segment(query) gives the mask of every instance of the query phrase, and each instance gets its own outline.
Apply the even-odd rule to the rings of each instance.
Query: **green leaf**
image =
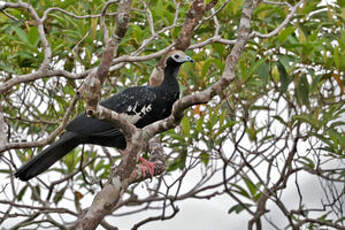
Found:
[[[203,127],[204,120],[204,116],[201,116],[200,119],[197,120],[196,125],[195,132],[194,132],[196,135],[202,131]]]
[[[243,3],[243,1],[241,0],[235,0],[230,2],[234,3],[233,4],[233,9],[232,7],[233,13],[234,14],[235,14],[239,11],[241,3],[242,5]]]
[[[298,161],[299,162],[306,166],[307,166],[312,169],[316,168],[315,167],[314,161],[311,159],[307,157],[305,157],[303,156],[299,158]]]
[[[96,172],[97,172],[103,168],[104,168],[104,162],[105,162],[102,158],[97,164],[94,170]]]
[[[243,203],[241,204],[237,204],[233,206],[229,209],[228,214],[232,214],[230,213],[235,212],[237,214],[238,214],[243,211],[246,207],[248,208],[254,205],[250,204],[251,203]]]
[[[36,186],[32,188],[32,190],[31,199],[36,201],[40,199],[41,189],[40,191],[40,187],[41,186],[37,185]]]
[[[182,135],[175,133],[170,133],[170,135],[169,133],[170,137],[177,140],[181,143],[185,143],[186,141],[185,142],[185,137]]]
[[[283,43],[287,40],[288,36],[289,36],[297,29],[293,26],[289,26],[287,27],[282,31],[279,33],[278,38],[279,43]]]
[[[221,44],[216,43],[212,43],[212,46],[217,53],[222,57],[224,56],[225,50],[223,45]]]
[[[304,123],[302,122],[310,124],[312,127],[318,130],[320,125],[319,121],[314,119],[312,115],[310,114],[303,113],[303,114],[296,115],[292,116],[292,119],[291,119],[293,122],[298,121]]]
[[[251,141],[256,141],[256,133],[257,135],[256,131],[253,126],[250,126],[246,128],[247,133],[250,140]]]
[[[345,1],[341,0],[337,0],[336,3],[338,5],[342,8],[345,8]]]
[[[180,125],[182,132],[184,136],[190,136],[190,129],[191,131],[190,122],[190,118],[188,116],[184,116],[182,120]]]
[[[285,93],[291,81],[289,78],[288,74],[283,64],[279,61],[278,60],[277,65],[278,69],[280,78],[281,85],[280,89],[282,93]]]
[[[306,34],[305,33],[302,27],[303,26],[298,26],[298,31],[299,39],[300,43],[305,43],[307,40]]]
[[[317,133],[311,132],[312,135],[316,137],[323,142],[328,145],[332,145],[332,144],[328,138],[323,135],[321,135]]]
[[[205,165],[206,167],[208,164],[210,159],[210,155],[208,153],[204,152],[200,154],[200,159]]]
[[[314,75],[312,83],[310,87],[310,91],[313,92],[317,90],[317,86],[318,86],[321,79],[322,79],[322,75],[320,74],[319,74],[315,76]]]
[[[259,110],[273,111],[273,109],[268,106],[262,105],[263,106],[259,105],[254,105],[250,107],[251,112],[252,111],[258,110],[261,111]]]
[[[12,172],[11,170],[7,169],[0,169],[0,173],[9,174]]]
[[[56,192],[54,197],[53,200],[55,204],[58,204],[59,200],[60,202],[61,200],[62,199],[65,192],[67,188],[68,187],[63,187],[62,189]]]
[[[223,124],[224,126],[225,117],[226,119],[226,114],[225,109],[223,112],[222,110],[219,116],[218,115],[219,121],[218,121],[221,129],[223,126],[224,128]]]
[[[17,201],[21,201],[28,187],[28,184],[26,184],[20,191],[17,196]]]
[[[184,149],[181,151],[181,155],[171,163],[170,163],[168,168],[167,171],[168,172],[173,171],[177,169],[181,169],[181,170],[185,167],[185,163],[187,156],[187,151],[188,150]]]
[[[296,95],[297,99],[301,105],[302,104],[307,105],[309,108],[309,84],[306,75],[304,74],[301,78],[296,87]]]
[[[28,40],[32,45],[33,47],[37,47],[38,43],[39,43],[40,39],[37,27],[31,27],[28,35]]]
[[[210,71],[210,67],[213,62],[213,61],[212,59],[208,59],[202,66],[201,76],[203,76],[208,75],[206,74]]]
[[[262,192],[258,192],[253,196],[252,200],[256,202],[262,197],[263,193]],[[259,186],[259,185],[260,184],[256,185]]]
[[[9,65],[6,63],[0,63],[0,70],[3,70],[9,73],[16,74],[17,74],[15,69],[10,65]]]
[[[254,196],[258,190],[254,183],[247,177],[242,178],[244,179],[244,181],[252,196]]]
[[[72,172],[75,168],[79,161],[78,152],[79,152],[78,149],[74,149],[73,151],[68,154],[63,158],[63,162],[64,162],[68,169],[68,172]]]
[[[169,165],[169,166],[167,170],[167,172],[169,172],[177,170],[179,167],[179,160],[176,160],[171,163],[167,165]]]
[[[339,47],[336,47],[334,50],[333,56],[335,65],[338,70],[340,70],[341,66],[341,58],[339,52]]]
[[[262,65],[258,68],[257,73],[264,82],[264,84],[267,84],[270,76],[270,63],[262,63]]]
[[[259,70],[259,69],[264,63],[266,61],[264,57],[263,59],[261,59],[255,62],[255,64],[251,66],[249,70],[248,69],[246,76],[247,74],[247,78],[249,78],[255,73]]]
[[[336,128],[340,126],[343,127],[345,127],[345,122],[343,121],[335,121],[337,122],[333,122],[330,127],[331,128]]]
[[[18,27],[14,27],[14,29],[16,32],[16,33],[18,36],[24,43],[29,44],[30,44],[29,40],[25,31]]]
[[[231,189],[232,191],[241,195],[249,199],[251,199],[251,198],[247,191],[239,185],[237,184],[231,183],[231,186],[237,189]]]

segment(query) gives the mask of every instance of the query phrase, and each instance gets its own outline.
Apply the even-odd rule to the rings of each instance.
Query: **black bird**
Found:
[[[166,65],[164,71],[164,81],[158,86],[139,86],[129,88],[101,102],[101,105],[125,116],[127,120],[139,128],[143,127],[154,122],[168,117],[171,113],[173,103],[179,98],[179,87],[177,79],[179,68],[184,62],[193,62],[192,59],[181,51],[172,51],[166,60]],[[115,128],[109,123],[105,121],[101,121],[91,117],[87,117],[84,112],[75,118],[66,126],[66,130],[58,140],[17,170],[15,176],[24,181],[27,181],[43,172],[60,159],[80,144],[93,144],[117,148],[121,150],[126,148],[126,143],[125,138],[119,129]]]

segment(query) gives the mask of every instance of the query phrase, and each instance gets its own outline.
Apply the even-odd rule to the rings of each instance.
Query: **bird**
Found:
[[[192,58],[179,50],[174,50],[169,52],[166,58],[164,70],[164,78],[162,83],[157,86],[148,85],[131,87],[100,102],[101,105],[120,114],[131,123],[138,128],[142,128],[150,124],[168,117],[171,113],[173,104],[178,99],[180,94],[178,81],[177,77],[180,66],[186,62],[194,62]],[[85,113],[81,113],[68,123],[63,134],[59,138],[59,139],[44,150],[17,170],[14,175],[22,181],[27,181],[40,174],[46,170],[80,144],[92,144],[116,148],[122,151],[126,148],[126,142],[123,132],[106,121],[102,121],[86,115]],[[140,159],[145,167],[147,165],[149,173],[153,176],[153,170],[150,164],[142,158]]]

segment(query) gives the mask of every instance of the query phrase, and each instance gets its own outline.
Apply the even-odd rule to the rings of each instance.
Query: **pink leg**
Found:
[[[154,168],[156,163],[152,162],[151,162],[147,160],[142,157],[139,157],[139,159],[141,162],[140,166],[142,173],[145,178],[146,174],[146,170],[148,172],[151,177],[151,179],[154,175]],[[122,155],[125,155],[126,153],[126,151],[124,150],[119,150]]]
[[[156,163],[152,162],[151,162],[147,160],[142,157],[139,157],[139,159],[142,163],[140,165],[144,178],[146,175],[146,171],[148,171],[148,172],[151,177],[151,179],[154,175],[154,168]]]

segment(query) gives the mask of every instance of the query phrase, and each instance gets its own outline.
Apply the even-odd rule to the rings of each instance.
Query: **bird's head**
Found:
[[[186,62],[194,62],[192,58],[191,57],[187,55],[183,52],[179,50],[174,50],[168,54],[167,63],[167,64],[180,65]]]

